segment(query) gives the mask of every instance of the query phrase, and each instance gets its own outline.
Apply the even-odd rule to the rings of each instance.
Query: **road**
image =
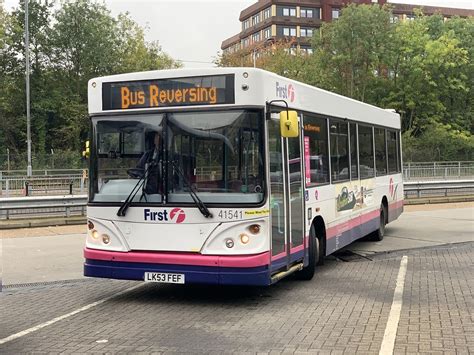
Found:
[[[346,258],[345,253],[327,258],[326,264],[318,269],[315,278],[307,283],[290,278],[268,288],[152,285],[125,281],[82,279],[81,272],[83,233],[71,227],[52,228],[47,230],[5,231],[3,236],[4,270],[4,287],[0,304],[0,353],[127,353],[289,353],[345,353],[378,354],[392,331],[394,353],[474,353],[474,225],[473,204],[453,206],[439,206],[435,209],[405,212],[400,219],[388,226],[386,238],[381,243],[357,242],[346,250],[358,257]],[[407,265],[403,274],[403,259]],[[62,261],[56,256],[66,255]],[[398,314],[398,322],[392,323]]]

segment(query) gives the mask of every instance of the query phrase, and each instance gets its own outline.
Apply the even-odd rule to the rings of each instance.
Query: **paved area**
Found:
[[[59,280],[76,279],[82,278],[83,248],[86,229],[85,225],[0,230],[3,244],[3,285]],[[398,220],[391,223],[387,226],[385,239],[378,243],[371,241],[362,241],[351,244],[346,249],[361,255],[370,256],[376,253],[448,244],[461,242],[474,241],[474,203],[466,203],[431,205],[406,206],[405,211]]]
[[[453,205],[446,204],[440,205],[410,206],[405,208],[405,212],[401,215],[399,219],[387,225],[385,238],[382,242],[376,243],[366,240],[361,240],[350,245],[347,249],[360,254],[369,256],[376,253],[441,245],[454,243],[474,241],[474,203],[465,203]]]
[[[407,269],[394,346],[394,354],[430,353],[467,354],[474,353],[474,235],[469,228],[473,226],[472,207],[459,204],[456,209],[440,206],[408,211],[387,228],[387,236],[382,243],[362,242],[349,249],[350,258],[342,252],[326,259],[326,264],[318,269],[314,279],[306,282],[290,278],[268,288],[158,285],[124,281],[81,278],[83,233],[77,226],[32,230],[3,231],[4,275],[5,286],[0,294],[0,354],[29,353],[114,353],[258,354],[379,354],[393,305],[394,293],[402,257],[407,256]],[[40,324],[42,329],[20,333]],[[19,338],[6,341],[12,334]]]
[[[0,353],[197,353],[254,353],[287,354],[343,353],[378,354],[392,302],[393,292],[402,254],[393,253],[368,260],[345,262],[330,257],[312,281],[306,282],[289,279],[268,288],[236,288],[145,285],[92,308],[0,346]],[[474,353],[474,243],[464,243],[445,247],[438,247],[403,253],[409,257],[402,311],[395,344],[395,353]],[[0,339],[130,287],[134,283],[105,280],[93,280],[64,284],[52,284],[33,287],[6,287],[0,305]]]

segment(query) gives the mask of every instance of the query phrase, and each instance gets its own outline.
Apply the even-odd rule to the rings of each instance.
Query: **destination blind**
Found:
[[[201,105],[230,104],[235,103],[234,86],[234,75],[218,75],[216,76],[208,76],[181,78],[163,79],[138,81],[116,82],[107,82],[102,84],[102,106],[103,110],[121,110],[143,108]]]

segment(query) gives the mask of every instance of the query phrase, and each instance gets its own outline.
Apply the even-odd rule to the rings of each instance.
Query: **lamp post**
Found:
[[[26,111],[27,117],[27,152],[28,156],[27,169],[27,175],[29,178],[32,174],[31,153],[31,136],[30,99],[30,76],[29,45],[29,19],[28,0],[25,0],[25,55],[26,77]]]

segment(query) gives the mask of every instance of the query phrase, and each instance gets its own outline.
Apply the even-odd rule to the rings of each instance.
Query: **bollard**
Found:
[[[70,181],[69,184],[69,194],[72,195],[73,193],[73,181]]]
[[[29,182],[27,181],[25,181],[25,196],[29,196]]]

